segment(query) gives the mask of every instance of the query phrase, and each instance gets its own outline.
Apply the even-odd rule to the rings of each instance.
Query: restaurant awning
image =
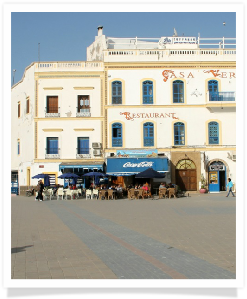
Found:
[[[168,159],[166,158],[162,158],[158,157],[156,158],[107,158],[107,169],[106,173],[109,175],[114,176],[128,176],[137,174],[151,167],[155,170],[161,173],[168,172]]]
[[[104,162],[100,163],[99,162],[93,163],[95,162],[87,163],[86,162],[76,163],[64,162],[59,165],[59,171],[66,169],[81,169],[95,170],[99,170],[104,171],[103,166],[104,168]]]

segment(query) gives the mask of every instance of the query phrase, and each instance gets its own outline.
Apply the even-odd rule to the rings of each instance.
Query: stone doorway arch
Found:
[[[197,191],[197,171],[196,164],[190,159],[185,158],[178,161],[175,167],[176,184],[180,187],[181,190],[186,191]]]

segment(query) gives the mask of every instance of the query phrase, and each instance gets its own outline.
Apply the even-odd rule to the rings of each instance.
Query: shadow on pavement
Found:
[[[25,248],[32,247],[33,247],[33,245],[29,245],[27,246],[19,247],[11,248],[11,254],[25,251]]]

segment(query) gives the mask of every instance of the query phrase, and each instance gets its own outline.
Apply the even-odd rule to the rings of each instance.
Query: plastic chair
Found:
[[[87,189],[86,192],[86,201],[89,197],[91,200],[92,196],[92,191],[89,189]]]
[[[59,188],[57,191],[57,201],[61,195],[62,199],[63,201],[64,194],[63,189]]]
[[[96,197],[97,200],[99,195],[99,190],[95,189],[93,189],[93,195],[92,195],[94,199]]]

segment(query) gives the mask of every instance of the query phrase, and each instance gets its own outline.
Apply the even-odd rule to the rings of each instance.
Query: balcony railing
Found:
[[[217,92],[213,93],[209,93],[209,101],[221,101],[219,102],[226,101],[235,101],[235,92]]]
[[[60,107],[46,107],[45,110],[45,117],[60,117]]]
[[[46,150],[45,158],[48,159],[59,159],[60,157],[60,148],[53,148],[47,149],[46,147],[45,152]]]
[[[77,113],[76,111],[76,117],[91,117],[90,108],[80,109],[79,110],[77,106],[76,109]]]
[[[91,148],[87,148],[83,147],[85,148],[77,148],[76,151],[76,158],[79,159],[91,158]]]

